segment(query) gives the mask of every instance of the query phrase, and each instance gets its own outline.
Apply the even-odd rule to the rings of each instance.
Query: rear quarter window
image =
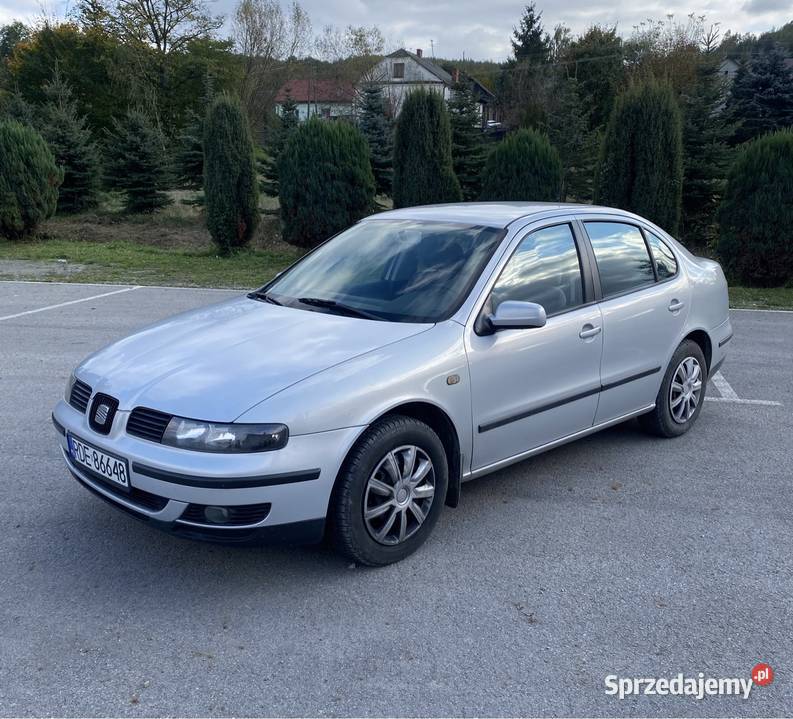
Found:
[[[676,258],[670,247],[661,239],[651,232],[647,231],[646,236],[651,249],[659,281],[673,277],[677,274],[678,266]]]

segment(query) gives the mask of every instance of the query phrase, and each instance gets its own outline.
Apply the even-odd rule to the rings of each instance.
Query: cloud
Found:
[[[790,10],[790,0],[750,0],[741,7],[745,12],[761,14],[777,12],[778,11],[782,12]]]

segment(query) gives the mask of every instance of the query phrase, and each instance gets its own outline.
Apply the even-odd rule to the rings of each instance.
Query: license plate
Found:
[[[88,469],[101,478],[117,486],[129,491],[129,474],[127,461],[113,456],[68,433],[67,440],[70,456],[77,465]]]

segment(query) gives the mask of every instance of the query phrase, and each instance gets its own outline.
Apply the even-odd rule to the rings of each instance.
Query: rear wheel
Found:
[[[655,410],[638,418],[641,426],[647,431],[658,436],[671,437],[682,435],[690,429],[699,415],[704,401],[707,381],[707,364],[702,350],[698,344],[691,340],[685,340],[676,350],[669,364],[657,396]]]
[[[398,561],[415,551],[429,536],[443,506],[448,482],[448,467],[444,447],[437,435],[428,425],[410,417],[392,416],[382,420],[372,426],[353,449],[345,462],[332,498],[329,513],[331,536],[338,550],[362,565],[379,566]]]

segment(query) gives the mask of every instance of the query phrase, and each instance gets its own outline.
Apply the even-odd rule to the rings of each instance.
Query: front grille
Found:
[[[226,522],[220,523],[211,522],[206,519],[204,511],[208,505],[196,504],[189,504],[179,519],[206,525],[225,526],[236,526],[256,524],[264,520],[267,516],[271,508],[271,503],[258,504],[230,506],[225,507],[229,512],[229,518]]]
[[[93,389],[85,383],[77,379],[74,383],[70,392],[69,403],[74,408],[83,413],[85,412]]]
[[[128,434],[155,442],[161,442],[165,430],[172,416],[155,410],[141,407],[137,407],[132,410],[127,421],[126,430]]]
[[[88,468],[81,465],[74,464],[69,457],[69,462],[76,470],[85,475],[97,483],[106,491],[120,498],[125,499],[135,504],[152,511],[161,511],[168,503],[168,499],[151,493],[132,486],[131,485],[129,493],[116,486],[104,477]]]

